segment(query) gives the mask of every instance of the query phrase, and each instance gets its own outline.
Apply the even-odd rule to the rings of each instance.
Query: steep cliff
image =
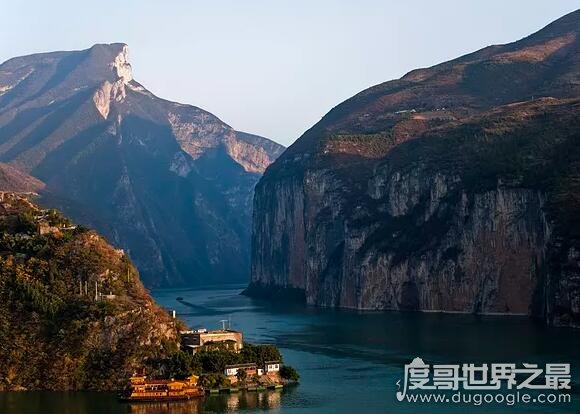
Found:
[[[256,187],[252,244],[252,282],[246,293],[261,296],[285,295],[287,290],[310,304],[351,308],[529,314],[554,324],[580,326],[580,223],[578,219],[580,188],[580,110],[579,11],[564,17],[531,36],[511,44],[490,47],[435,67],[413,71],[400,79],[372,87],[334,108],[270,166]]]
[[[42,193],[44,204],[57,207],[81,222],[91,225],[119,245],[129,250],[146,283],[151,286],[189,285],[248,280],[249,274],[249,252],[253,187],[265,169],[282,151],[284,147],[264,138],[236,131],[213,115],[196,107],[168,101],[156,97],[133,78],[127,46],[123,44],[100,44],[83,51],[44,53],[10,59],[0,66],[0,161],[45,183]]]
[[[138,274],[124,251],[114,248],[95,232],[76,226],[57,211],[41,209],[23,195],[1,192],[0,200],[0,390],[24,389],[117,389],[136,370],[177,350],[179,321],[174,320],[155,304],[140,282]]]

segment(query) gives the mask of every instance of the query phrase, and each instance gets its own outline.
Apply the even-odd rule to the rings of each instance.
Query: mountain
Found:
[[[414,70],[399,79],[371,87],[335,107],[291,146],[268,168],[256,188],[252,240],[252,280],[246,294],[265,297],[292,296],[313,305],[368,309],[411,310],[527,314],[555,325],[580,326],[580,103],[580,11],[575,11],[518,42],[489,47],[431,68]]]
[[[283,147],[265,138],[236,131],[213,115],[196,107],[168,101],[155,96],[133,78],[126,44],[99,44],[82,51],[44,53],[10,59],[0,66],[0,162],[43,182],[41,203],[58,208],[76,219],[97,229],[112,241],[128,250],[148,286],[171,286],[246,281],[249,277],[249,253],[253,188],[265,169],[282,151]]]
[[[40,192],[45,186],[43,182],[8,165],[0,162],[0,189],[3,191],[26,192]]]
[[[68,390],[86,389],[115,390],[137,369],[147,366],[177,350],[178,342],[177,330],[183,326],[155,304],[141,283],[137,272],[124,251],[112,247],[97,233],[75,225],[55,210],[43,210],[21,194],[1,192],[0,200],[0,390],[35,389]]]

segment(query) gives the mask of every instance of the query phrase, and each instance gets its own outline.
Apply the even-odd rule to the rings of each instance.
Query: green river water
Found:
[[[268,412],[285,414],[296,413],[446,413],[580,413],[580,330],[540,327],[524,317],[481,316],[448,314],[373,312],[321,309],[296,305],[267,303],[240,296],[241,286],[193,290],[161,290],[152,292],[158,302],[169,310],[175,309],[180,317],[193,327],[217,328],[219,320],[230,319],[232,329],[242,330],[247,341],[258,343],[274,343],[282,350],[285,362],[295,367],[301,375],[300,384],[280,391],[218,395],[185,403],[155,404],[129,404],[117,402],[114,394],[89,392],[67,393],[34,392],[16,393],[0,393],[0,413],[32,414],[171,413],[221,413],[232,412],[249,413]],[[570,403],[541,404],[537,403],[507,405],[494,403],[478,405],[468,404],[399,402],[395,397],[397,381],[403,377],[403,365],[420,356],[427,363],[505,362],[542,364],[556,362],[571,363],[573,386]]]

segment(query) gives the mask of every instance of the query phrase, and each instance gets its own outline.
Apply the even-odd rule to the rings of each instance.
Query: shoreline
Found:
[[[374,308],[339,306],[328,306],[308,304],[305,297],[305,293],[303,289],[291,287],[283,287],[252,282],[239,294],[250,298],[267,301],[272,303],[276,302],[290,304],[302,304],[306,307],[317,309],[337,310],[346,311],[376,313],[395,313],[408,314],[417,313],[438,314],[461,315],[486,316],[511,317],[525,317],[531,320],[537,320],[527,313],[505,312],[476,312],[456,310],[432,309],[410,309]]]

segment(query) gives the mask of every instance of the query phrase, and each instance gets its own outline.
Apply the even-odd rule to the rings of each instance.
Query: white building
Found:
[[[255,363],[247,363],[245,364],[227,365],[224,370],[224,374],[229,377],[237,375],[239,370],[245,370],[248,376],[253,375],[257,373],[257,367]]]
[[[266,373],[273,372],[278,372],[280,368],[280,362],[278,361],[266,361],[264,365],[264,370]]]

